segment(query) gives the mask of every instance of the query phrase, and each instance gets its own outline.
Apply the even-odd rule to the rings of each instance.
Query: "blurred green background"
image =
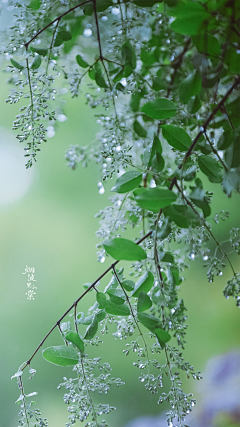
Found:
[[[19,109],[19,105],[10,106],[4,102],[10,87],[5,83],[7,75],[2,75],[0,86],[1,176],[0,206],[1,224],[0,228],[1,250],[0,258],[1,300],[1,425],[5,427],[16,427],[19,407],[13,403],[20,396],[15,380],[9,380],[21,363],[28,359],[46,333],[61,315],[83,291],[82,284],[96,279],[111,262],[109,257],[104,265],[97,263],[95,231],[98,227],[98,221],[93,215],[106,206],[111,185],[107,184],[105,194],[99,195],[97,185],[100,175],[98,167],[92,163],[86,170],[80,166],[74,171],[67,167],[64,155],[71,144],[86,145],[95,138],[95,134],[99,129],[89,107],[85,105],[84,96],[73,100],[66,94],[67,103],[64,108],[68,119],[65,123],[60,123],[55,136],[42,145],[42,150],[38,157],[38,161],[31,170],[25,170],[24,148],[15,139],[16,133],[11,130],[13,120]],[[196,370],[203,370],[209,358],[239,347],[239,311],[232,300],[223,299],[222,290],[232,273],[227,265],[224,274],[212,283],[208,283],[202,260],[188,262],[193,267],[183,274],[186,279],[181,286],[181,294],[188,308],[189,324],[185,356],[194,366]],[[103,361],[111,363],[113,376],[122,378],[127,386],[116,389],[106,397],[96,396],[97,401],[108,402],[118,409],[107,418],[111,427],[123,427],[127,421],[144,414],[158,414],[161,409],[156,403],[158,398],[146,392],[144,386],[138,380],[139,372],[132,364],[135,359],[131,354],[126,358],[122,352],[125,342],[115,341],[110,335],[102,337],[105,344],[97,348],[87,347],[90,357],[101,356]],[[43,360],[40,350],[30,366],[38,370],[31,382],[25,373],[25,393],[38,391],[37,406],[48,419],[51,427],[64,426],[68,415],[67,409],[62,400],[63,390],[56,390],[64,375],[71,376],[71,368],[56,367]],[[214,194],[213,213],[225,208],[231,212],[230,219],[213,228],[218,240],[227,239],[229,227],[239,225],[239,203],[236,195],[229,199],[219,191]],[[26,266],[34,267],[37,290],[34,301],[26,300],[27,278],[23,273]],[[58,331],[54,331],[43,346],[62,344]],[[95,298],[92,292],[78,307],[79,311],[85,311]],[[185,391],[191,392],[197,388],[194,381],[183,378]],[[237,268],[237,257],[231,255],[232,261]],[[206,189],[215,188],[206,182]]]

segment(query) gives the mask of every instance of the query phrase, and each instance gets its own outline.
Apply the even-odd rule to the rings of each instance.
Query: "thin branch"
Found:
[[[86,1],[81,3],[73,7],[56,18],[44,27],[44,28],[37,32],[37,34],[32,37],[28,42],[24,44],[27,50],[30,43],[35,39],[43,32],[48,28],[54,24],[56,22],[61,20],[63,16],[64,16],[71,12],[79,7],[89,3],[91,3],[95,0],[88,0]]]
[[[54,29],[52,38],[51,43],[49,50],[49,53],[47,61],[46,74],[47,76],[49,64],[50,61],[51,51],[53,47],[54,39],[55,41],[55,36],[60,20],[58,20],[57,24]]]
[[[120,286],[124,293],[128,304],[130,309],[130,311],[136,326],[143,341],[145,348],[147,360],[149,361],[148,351],[146,342],[142,332],[139,326],[133,311],[128,295],[125,290],[121,283],[121,282],[118,276],[114,265],[112,268],[115,276]]]
[[[207,134],[205,130],[204,134],[213,152],[218,158],[219,161],[222,165],[226,173],[228,172],[228,169],[226,165],[221,158],[218,152],[212,143]]]
[[[192,153],[192,152],[196,145],[202,133],[206,132],[206,130],[209,124],[212,120],[216,114],[221,108],[222,107],[229,96],[235,88],[240,82],[240,76],[239,76],[231,87],[226,93],[222,99],[215,108],[209,116],[203,125],[202,128],[197,135],[194,140],[189,149],[185,155],[184,159],[181,165],[179,165],[179,169],[181,169],[183,165],[183,164]]]
[[[22,398],[24,409],[27,425],[29,427],[30,423],[29,425],[29,419],[28,417],[26,404],[25,397],[24,389],[23,387],[22,376],[20,376],[19,379],[19,388],[20,388],[23,399]]]
[[[185,46],[182,52],[174,59],[170,65],[174,68],[174,73],[173,73],[169,87],[168,86],[167,97],[168,97],[173,86],[176,76],[177,72],[182,64],[183,58],[188,49],[191,42],[191,41],[190,37],[186,42]]]
[[[204,219],[201,217],[200,216],[199,212],[197,211],[195,207],[190,200],[186,197],[176,182],[175,184],[178,190],[179,191],[186,202],[191,208],[195,213],[203,222],[204,227],[206,228],[209,234],[215,242],[217,246],[221,251],[226,258],[233,272],[233,275],[236,276],[236,273],[226,251],[223,249],[221,245],[217,240],[213,234],[211,230]]]

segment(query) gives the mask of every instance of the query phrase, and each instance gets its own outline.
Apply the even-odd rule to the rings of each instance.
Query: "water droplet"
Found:
[[[118,15],[120,13],[120,9],[116,7],[113,7],[111,12],[112,12],[113,15]]]
[[[92,34],[92,30],[89,28],[85,28],[87,29],[84,29],[83,35],[86,37],[90,37]]]
[[[60,113],[62,114],[59,114],[57,118],[59,120],[57,121],[63,122],[67,120],[67,118],[64,114]]]
[[[105,191],[104,187],[102,185],[99,189],[99,194],[103,194]]]
[[[150,183],[149,187],[150,185],[150,188],[152,188],[156,187],[156,184],[154,179],[151,179]]]
[[[120,145],[116,147],[116,151],[119,152],[121,151],[121,146]]]
[[[195,253],[193,251],[188,255],[189,259],[194,260],[195,258]]]
[[[203,258],[204,261],[208,260],[208,256],[206,255],[204,255]]]
[[[106,16],[102,16],[101,19],[103,21],[107,21],[108,19],[108,17]]]
[[[200,132],[204,132],[204,127],[202,126],[200,126],[199,129]]]
[[[224,275],[223,274],[223,272],[221,270],[218,274],[218,276]]]

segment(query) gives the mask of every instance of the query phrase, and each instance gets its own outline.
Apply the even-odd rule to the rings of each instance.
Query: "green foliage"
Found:
[[[94,402],[94,392],[107,392],[112,384],[122,385],[121,380],[110,376],[110,366],[106,363],[100,365],[100,358],[91,359],[85,351],[87,346],[99,345],[101,341],[97,335],[107,333],[109,323],[115,327],[114,338],[127,340],[125,355],[132,349],[138,355],[134,365],[141,369],[140,379],[148,391],[159,394],[159,403],[166,402],[168,406],[167,421],[169,425],[184,427],[186,416],[195,404],[195,400],[181,389],[181,374],[200,379],[200,375],[183,357],[181,352],[186,344],[186,308],[179,294],[184,269],[196,258],[203,258],[209,282],[223,273],[223,269],[227,263],[232,273],[223,292],[226,298],[232,297],[240,307],[240,279],[231,259],[231,251],[240,254],[239,228],[230,230],[229,250],[213,235],[211,221],[227,220],[228,212],[212,213],[212,196],[216,186],[221,187],[223,206],[232,193],[240,191],[240,154],[239,131],[240,39],[237,24],[240,18],[240,5],[230,1],[169,0],[160,1],[150,0],[92,0],[74,5],[67,0],[63,2],[32,0],[29,5],[16,3],[18,13],[6,36],[4,52],[10,60],[5,71],[12,73],[8,83],[16,86],[6,101],[11,104],[21,101],[20,113],[16,117],[12,128],[18,131],[17,140],[25,145],[26,168],[30,168],[37,159],[42,142],[47,142],[49,125],[54,129],[57,118],[63,114],[62,87],[68,83],[73,97],[86,90],[86,102],[95,114],[100,131],[95,141],[80,147],[74,141],[65,156],[69,167],[74,170],[81,161],[84,167],[93,159],[99,167],[99,194],[104,193],[104,182],[114,177],[110,203],[96,215],[100,220],[98,252],[98,259],[102,264],[109,255],[116,260],[91,284],[85,284],[83,293],[63,315],[52,329],[59,328],[64,345],[46,348],[43,352],[45,360],[60,366],[73,366],[74,377],[59,385],[67,389],[63,399],[68,406],[70,427],[78,420],[94,427],[106,426],[105,420],[100,420],[101,414],[107,414],[116,408]],[[15,375],[21,394],[18,400],[21,405],[19,426],[28,426],[32,417],[36,427],[47,426],[47,421],[26,402],[22,379],[24,371],[48,336],[47,334],[31,358],[21,366]],[[78,302],[90,291],[97,293],[95,304],[81,312],[77,311]],[[162,381],[166,376],[170,379],[169,393],[161,393]],[[130,228],[134,228],[135,241],[121,237]],[[72,309],[74,317],[74,332],[69,320],[61,323]],[[131,261],[126,270],[114,268],[121,261]],[[107,286],[101,282],[111,270],[112,276]],[[96,373],[96,367],[102,371],[99,377]],[[157,360],[161,352],[161,363]],[[60,73],[65,79],[58,79]]]

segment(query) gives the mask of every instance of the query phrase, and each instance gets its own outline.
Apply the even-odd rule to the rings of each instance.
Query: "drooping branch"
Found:
[[[106,269],[91,285],[65,312],[50,330],[45,336],[32,355],[29,359],[25,364],[22,369],[23,370],[28,366],[35,355],[41,347],[47,338],[52,332],[56,327],[60,325],[60,323],[64,318],[72,309],[76,307],[78,303],[91,289],[95,287],[100,280],[110,271],[114,269],[119,262],[120,261],[115,261],[111,266]],[[179,169],[181,169],[187,159],[191,155],[198,140],[204,131],[205,132],[208,126],[216,114],[230,95],[240,82],[240,75],[231,87],[206,120],[202,127],[202,129],[195,138],[192,144],[184,157],[183,162],[179,165]],[[180,193],[181,190],[177,183],[176,177],[173,177],[169,188],[171,191],[175,185]],[[140,239],[137,243],[139,245],[145,240],[153,234],[152,229]],[[90,3],[89,2],[84,3]]]
[[[59,22],[64,16],[76,9],[86,4],[91,3],[95,0],[88,0],[86,1],[81,3],[73,7],[56,18],[39,31],[26,43],[23,45],[27,48],[25,49],[28,50],[28,47],[31,42],[35,39],[43,32],[48,28],[54,24],[55,22]]]
[[[215,108],[202,126],[199,132],[195,138],[189,149],[185,155],[183,162],[178,166],[180,170],[187,159],[188,158],[189,158],[197,143],[202,133],[206,132],[206,130],[208,126],[213,119],[216,114],[221,108],[224,104],[227,99],[240,82],[240,75],[235,81],[235,82],[226,93],[222,99]]]

